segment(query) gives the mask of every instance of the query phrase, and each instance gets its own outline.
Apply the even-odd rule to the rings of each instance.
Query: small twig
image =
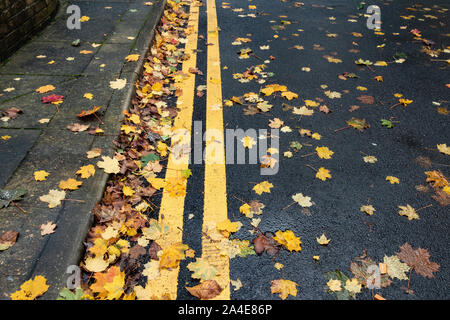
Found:
[[[389,108],[392,109],[397,106],[401,104],[402,103],[396,103],[398,104],[394,104],[394,105]]]
[[[101,124],[105,124],[104,123],[98,116],[95,112],[93,113],[96,118],[98,119]]]
[[[314,152],[300,156],[302,157],[306,157],[312,155],[313,155],[317,152]]]
[[[306,164],[304,165],[312,169],[316,172],[318,171],[318,170],[311,166],[312,165]]]
[[[433,206],[433,204],[429,204],[429,205],[423,207],[415,210],[417,212],[423,209]]]
[[[20,206],[16,203],[12,201],[10,203],[12,204],[19,209],[24,213],[27,213],[27,211],[25,210]]]
[[[247,203],[245,201],[237,197],[233,194],[232,196],[236,199],[244,203]]]
[[[339,131],[344,130],[350,128],[351,128],[351,126],[348,126],[334,130],[335,133]]]
[[[288,208],[297,202],[294,202],[296,201],[293,202],[287,206],[283,208],[282,207],[282,211]]]
[[[85,201],[84,200],[70,199],[62,199],[62,201],[69,201],[78,202],[85,203]]]
[[[409,294],[410,292],[410,284],[411,276],[413,269],[414,268],[411,268],[409,274],[408,282],[408,286],[406,292],[407,293]]]

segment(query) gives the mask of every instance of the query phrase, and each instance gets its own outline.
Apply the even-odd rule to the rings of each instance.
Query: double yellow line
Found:
[[[223,124],[222,103],[220,58],[217,17],[215,0],[207,0],[207,40],[209,44],[207,54],[206,136],[206,151],[211,143],[215,144],[214,149],[218,154],[205,152],[205,168],[203,229],[211,222],[221,222],[227,218],[226,179],[225,166]],[[179,87],[182,91],[182,95],[178,99],[178,107],[180,111],[174,121],[174,128],[182,129],[189,133],[192,129],[192,121],[195,87],[195,75],[189,72],[189,68],[196,68],[199,15],[199,7],[197,1],[192,1],[190,7],[190,13],[188,25],[190,32],[187,37],[185,52],[190,57],[182,63],[182,73],[191,75],[181,83]],[[170,227],[170,232],[157,242],[164,249],[173,244],[182,242],[183,221],[185,196],[174,197],[164,190],[160,208],[159,220]],[[229,258],[219,255],[219,250],[206,238],[202,236],[202,258],[206,259],[217,268],[218,273],[215,279],[224,290],[216,299],[230,299]],[[176,299],[177,294],[179,268],[160,270],[160,277],[149,281],[150,288],[158,296],[168,294],[171,299]],[[181,171],[188,169],[188,161],[175,160],[171,153],[168,160],[165,181],[179,177]]]

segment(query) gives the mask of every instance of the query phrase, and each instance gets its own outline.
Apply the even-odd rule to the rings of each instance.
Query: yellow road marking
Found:
[[[184,61],[182,67],[182,72],[190,76],[177,86],[182,90],[182,94],[178,99],[178,107],[180,111],[174,121],[174,128],[185,131],[190,144],[190,137],[192,122],[193,107],[195,88],[195,74],[189,73],[189,68],[195,68],[197,57],[196,53],[198,36],[199,8],[197,1],[192,1],[190,7],[190,13],[188,25],[189,32],[185,49],[185,53],[190,55],[189,59]],[[164,249],[173,244],[182,242],[182,236],[183,220],[185,196],[171,196],[164,190],[160,208],[159,221],[169,225],[171,231],[161,239],[156,242]],[[177,294],[179,267],[175,269],[164,269],[160,270],[160,277],[149,281],[149,285],[156,296],[163,295],[168,293],[171,299],[176,299]],[[165,180],[181,178],[182,170],[188,170],[188,154],[181,160],[176,160],[171,152],[169,156],[166,173]],[[184,180],[184,188],[186,188],[186,180]],[[172,145],[176,142],[173,137]]]
[[[228,216],[227,211],[226,177],[224,147],[222,99],[220,59],[217,17],[215,0],[207,0],[207,41],[209,44],[207,51],[207,76],[206,131],[205,166],[204,204],[203,223],[203,231],[206,232],[206,227],[210,222],[218,223],[226,220]],[[202,258],[204,258],[217,268],[218,272],[217,276],[214,278],[224,290],[214,299],[219,300],[230,300],[229,258],[220,254],[214,243],[210,241],[207,237],[202,236]]]

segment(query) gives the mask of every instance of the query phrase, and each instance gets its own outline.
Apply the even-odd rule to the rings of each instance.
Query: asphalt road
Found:
[[[298,282],[298,295],[293,299],[336,299],[325,289],[328,279],[323,275],[329,271],[340,270],[351,278],[350,261],[366,252],[375,262],[382,262],[385,255],[390,256],[400,251],[398,247],[407,242],[414,248],[427,248],[431,255],[430,259],[441,266],[431,279],[412,273],[411,285],[415,294],[405,294],[406,281],[396,279],[389,287],[374,291],[387,299],[450,299],[449,208],[442,206],[427,193],[417,191],[416,186],[426,184],[424,171],[439,170],[448,175],[449,156],[438,152],[435,145],[450,142],[448,116],[437,112],[437,101],[444,107],[448,106],[449,90],[445,85],[449,79],[448,64],[430,59],[448,59],[448,52],[434,58],[421,51],[422,45],[409,30],[416,28],[422,32],[422,37],[435,42],[434,49],[444,49],[449,43],[448,12],[440,10],[449,7],[445,1],[418,1],[414,11],[408,10],[411,1],[373,1],[358,9],[360,1],[303,1],[304,5],[289,1],[246,1],[228,0],[228,4],[217,3],[223,99],[258,91],[268,84],[279,84],[298,94],[298,98],[290,101],[272,95],[266,98],[274,107],[267,113],[244,115],[242,106],[223,107],[225,128],[268,129],[269,119],[279,118],[293,130],[288,133],[280,132],[278,174],[261,177],[259,164],[226,165],[228,216],[233,221],[241,221],[244,225],[232,238],[252,240],[257,234],[251,234],[249,220],[238,211],[243,201],[256,199],[265,204],[259,227],[263,232],[291,229],[302,240],[302,250],[298,252],[281,251],[275,258],[267,254],[230,259],[230,279],[241,279],[243,286],[239,291],[231,291],[231,299],[273,299],[278,297],[270,292],[271,280],[282,278]],[[193,178],[189,179],[186,200],[183,242],[200,253],[201,247],[204,165],[192,165]],[[200,9],[199,40],[197,67],[206,74],[207,58],[206,2]],[[332,112],[327,114],[315,109],[314,115],[300,117],[282,109],[282,103],[301,107],[306,99],[322,101]],[[264,71],[274,73],[262,84],[255,82],[241,83],[232,77],[234,73],[243,73],[247,68],[264,63],[268,66]],[[382,35],[366,28],[365,10],[370,3],[381,7]],[[197,284],[185,266],[191,261],[182,261],[180,269],[178,299],[194,299],[183,287]],[[306,211],[296,204],[285,209],[292,201],[291,196],[300,192],[310,197],[315,204]],[[417,209],[433,204],[418,213],[421,219],[411,220],[398,214],[398,206],[407,204]],[[364,118],[371,127],[361,132],[352,128],[335,132],[339,128],[345,127],[351,117]],[[205,97],[195,97],[194,121],[205,121]],[[321,159],[315,155],[300,157],[314,151],[315,146],[326,146],[335,152],[331,159]],[[274,185],[270,193],[258,195],[252,190],[254,184],[266,180]],[[324,181],[315,178],[315,171],[306,165],[329,168],[332,178]],[[283,156],[291,141],[297,141],[305,146],[290,159]],[[387,67],[355,65],[354,60],[388,61]],[[308,129],[321,135],[320,141],[299,135],[298,128]],[[397,101],[396,92],[413,101],[410,105],[391,108]],[[418,156],[427,157],[433,162],[430,168],[421,167],[415,160]],[[249,59],[239,59],[238,50],[249,47],[254,53]],[[360,207],[369,203],[375,207],[375,213],[370,216],[360,211]],[[375,103],[366,105],[356,98],[362,95],[374,96]],[[319,245],[316,240],[323,232],[331,242],[326,246]],[[341,98],[330,99],[323,93],[328,90],[342,93]],[[395,64],[393,56],[397,53],[405,53],[406,61]],[[363,155],[373,155],[379,160],[373,164],[363,162]],[[250,38],[251,42],[233,46],[236,37]],[[370,290],[362,290],[357,299],[371,299]],[[338,74],[355,73],[360,78],[339,79]],[[389,184],[385,176],[394,176],[400,179],[400,184]],[[394,127],[381,126],[380,119],[391,119]],[[341,59],[343,63],[329,63],[323,55]],[[199,76],[196,85],[205,85],[205,77]],[[274,268],[275,261],[285,266],[281,271]],[[367,87],[366,91],[357,91],[356,86]],[[352,105],[358,105],[359,109],[349,112]],[[373,80],[381,74],[383,82]],[[193,219],[186,218],[190,212],[195,214]],[[315,255],[321,256],[318,262],[312,260]],[[353,32],[360,33],[362,37],[353,36]],[[302,71],[302,67],[310,68],[309,72]],[[269,50],[260,50],[267,45]]]

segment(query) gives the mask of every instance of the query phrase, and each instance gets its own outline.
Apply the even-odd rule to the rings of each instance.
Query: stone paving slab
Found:
[[[153,29],[160,20],[166,0],[153,0],[154,6],[145,5],[145,1],[90,1],[67,1],[59,9],[54,21],[36,37],[26,44],[0,66],[0,113],[11,107],[17,107],[23,111],[17,118],[0,122],[0,136],[7,135],[13,137],[8,140],[0,140],[0,161],[2,165],[0,176],[0,187],[6,189],[24,188],[28,191],[23,200],[18,203],[27,213],[12,205],[0,210],[0,234],[11,229],[19,232],[18,242],[6,251],[0,252],[0,299],[9,299],[10,294],[19,289],[21,283],[37,275],[45,276],[50,287],[43,299],[55,299],[66,284],[66,269],[69,265],[78,264],[84,249],[83,242],[93,220],[92,209],[102,196],[108,175],[95,165],[101,158],[88,159],[85,153],[93,147],[102,148],[102,155],[112,156],[114,152],[113,140],[120,133],[120,121],[123,117],[122,111],[128,107],[134,92],[134,85],[153,37]],[[66,192],[66,198],[61,205],[51,209],[39,197],[58,187],[59,181],[74,178],[84,183],[79,189]],[[82,30],[68,30],[65,26],[66,8],[70,3],[81,6],[81,14],[91,17],[89,21],[82,23]],[[76,133],[68,130],[67,125],[75,123],[90,124],[92,128],[99,126],[105,131],[104,135],[93,135],[86,131]],[[96,168],[96,174],[88,179],[82,179],[74,173],[81,167],[92,163]],[[57,105],[41,103],[41,98],[52,93],[65,96],[63,102]],[[103,106],[97,113],[104,123],[92,116],[80,119],[77,114],[94,106]],[[40,236],[40,225],[50,221],[58,225],[53,235]],[[126,79],[128,84],[121,90],[110,89],[109,83],[117,78]],[[43,169],[51,174],[44,181],[35,181],[33,172]],[[48,84],[55,86],[53,92],[37,93],[35,89]],[[126,62],[125,57],[131,53],[141,54],[141,58],[136,62]],[[81,45],[75,48],[70,43],[77,38],[81,39]],[[83,97],[86,92],[94,94],[91,100]],[[41,118],[49,119],[48,123],[38,123]],[[82,49],[92,51],[88,54],[81,54]],[[38,60],[37,55],[46,55]]]
[[[3,187],[21,162],[40,135],[41,131],[39,130],[22,130],[4,129],[0,129],[0,137],[11,137],[7,140],[0,140],[0,152],[2,160],[2,168],[0,171],[0,187]]]
[[[11,119],[7,121],[0,121],[0,127],[5,128],[45,128],[49,123],[40,123],[39,120],[44,119],[51,120],[58,110],[63,109],[64,103],[58,105],[58,109],[54,104],[43,104],[40,99],[47,94],[36,93],[34,88],[38,88],[43,85],[52,84],[56,88],[52,93],[63,95],[70,91],[76,78],[72,77],[60,77],[38,76],[21,76],[19,81],[15,84],[19,86],[12,93],[16,92],[15,96],[8,100],[5,98],[5,102],[0,103],[0,113],[12,107],[16,107],[22,111],[16,119]],[[5,78],[12,76],[4,76]]]

